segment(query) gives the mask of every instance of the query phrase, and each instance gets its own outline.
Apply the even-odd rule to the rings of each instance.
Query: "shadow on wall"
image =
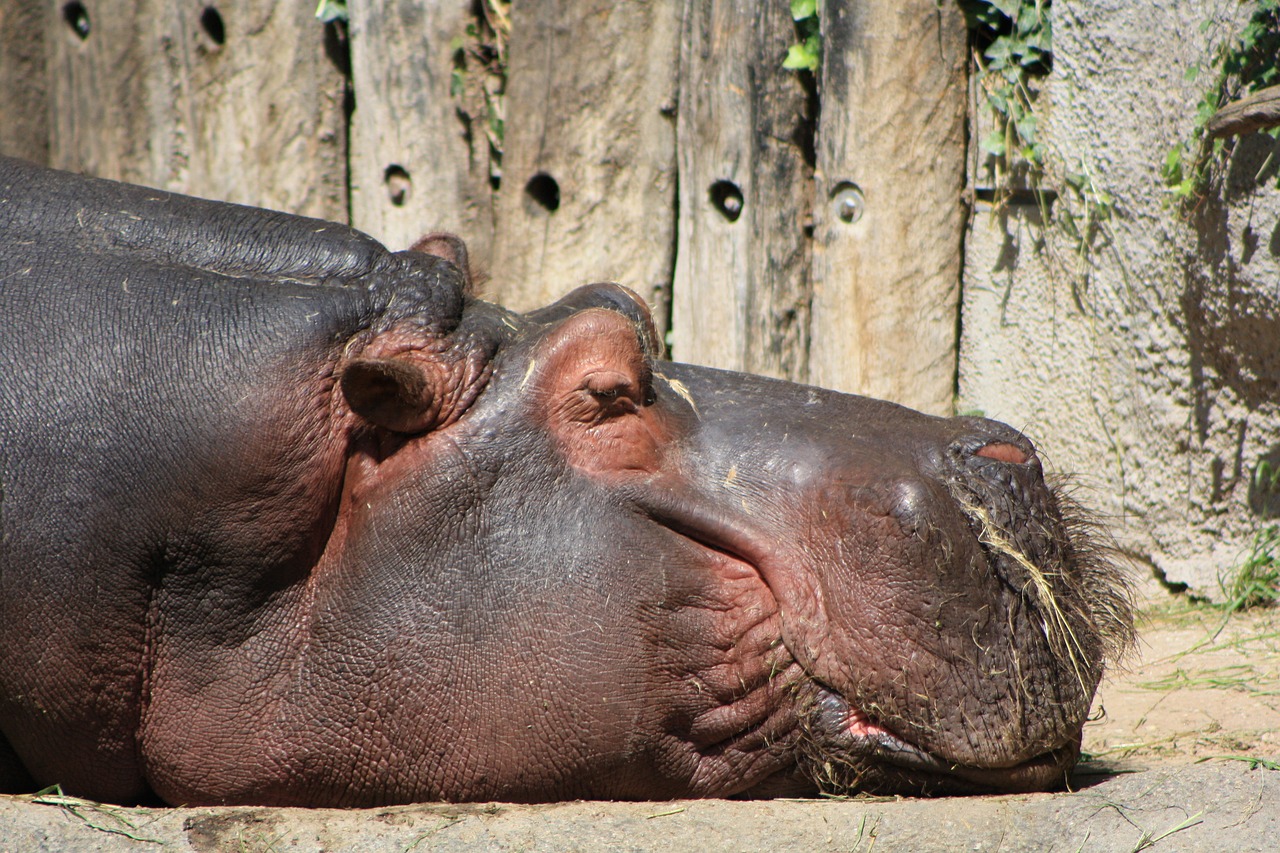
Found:
[[[1208,429],[1208,409],[1217,388],[1230,388],[1250,412],[1280,399],[1280,283],[1272,280],[1275,267],[1280,263],[1280,222],[1268,236],[1269,223],[1254,221],[1251,197],[1262,186],[1275,182],[1280,171],[1280,142],[1259,133],[1238,140],[1223,180],[1198,207],[1190,220],[1197,234],[1197,256],[1187,259],[1181,305],[1191,357],[1192,377],[1196,387],[1196,418],[1201,440]],[[1230,217],[1248,218],[1234,247]],[[1268,258],[1257,258],[1265,235]]]
[[[1280,519],[1280,445],[1276,445],[1260,459],[1251,474],[1248,500],[1249,506],[1255,515],[1263,519]]]
[[[1249,508],[1260,519],[1280,518],[1280,445],[1252,461],[1248,461],[1248,425],[1254,416],[1272,417],[1280,398],[1280,281],[1275,273],[1280,264],[1280,229],[1270,187],[1280,174],[1280,141],[1258,133],[1237,139],[1225,172],[1192,214],[1190,222],[1196,233],[1196,248],[1183,259],[1184,283],[1180,304],[1185,329],[1194,399],[1194,429],[1201,446],[1219,448],[1210,461],[1213,481],[1209,500],[1219,504],[1240,486],[1247,486]]]

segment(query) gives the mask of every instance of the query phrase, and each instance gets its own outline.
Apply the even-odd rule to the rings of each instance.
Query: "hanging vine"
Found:
[[[1246,23],[1239,31],[1219,41],[1207,63],[1196,63],[1186,70],[1186,80],[1195,81],[1206,75],[1210,81],[1198,101],[1196,119],[1191,136],[1168,151],[1162,169],[1163,177],[1172,199],[1193,208],[1205,194],[1227,159],[1230,135],[1258,129],[1280,139],[1280,123],[1268,124],[1269,119],[1229,125],[1214,122],[1232,104],[1252,94],[1254,101],[1268,91],[1275,97],[1275,122],[1280,120],[1280,66],[1280,0],[1249,0],[1252,10]],[[1214,19],[1208,19],[1199,26],[1202,33],[1209,33],[1223,25]]]

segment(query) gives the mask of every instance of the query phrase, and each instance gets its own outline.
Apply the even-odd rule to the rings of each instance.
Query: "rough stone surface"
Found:
[[[1068,172],[1082,174],[1115,199],[1116,213],[1082,249],[1054,222],[1043,228],[1036,205],[977,206],[966,245],[959,407],[1011,422],[1037,437],[1056,470],[1077,472],[1084,499],[1101,509],[1124,548],[1172,582],[1186,583],[1198,594],[1221,598],[1219,579],[1245,560],[1257,532],[1280,517],[1280,484],[1256,473],[1280,465],[1280,192],[1276,187],[1280,143],[1258,133],[1236,140],[1221,183],[1190,215],[1169,204],[1159,173],[1167,151],[1190,136],[1208,72],[1195,81],[1185,79],[1186,68],[1209,59],[1211,45],[1237,31],[1244,6],[1200,0],[1177,4],[1107,0],[1094,3],[1054,3],[1054,68],[1038,101],[1040,128],[1059,172],[1054,217],[1085,214],[1085,205],[1059,178]]]
[[[913,800],[793,801],[687,801],[656,803],[578,802],[545,806],[481,805],[424,805],[360,811],[248,808],[118,809],[61,797],[0,797],[0,851],[211,851],[598,850],[732,851],[769,849],[958,851],[1129,850],[1266,851],[1280,849],[1280,773],[1230,762],[1163,769],[1114,777],[1071,794]]]

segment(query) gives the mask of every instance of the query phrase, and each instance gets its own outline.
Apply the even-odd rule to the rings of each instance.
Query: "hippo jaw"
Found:
[[[981,767],[956,763],[930,753],[870,720],[865,714],[850,707],[844,698],[818,685],[813,709],[807,719],[809,728],[805,754],[806,771],[822,791],[842,794],[854,790],[875,792],[938,795],[981,793],[1026,793],[1061,788],[1079,756],[1079,740],[1007,767]]]
[[[1132,641],[1130,595],[1117,570],[1106,561],[1107,550],[1090,541],[1096,529],[1067,497],[1044,484],[1033,452],[990,460],[982,448],[961,453],[952,446],[942,480],[980,550],[979,569],[997,580],[1005,596],[1002,621],[1010,630],[1004,655],[997,644],[974,637],[974,656],[957,659],[989,674],[1015,668],[1022,653],[1039,662],[1034,673],[1019,673],[1005,685],[1003,696],[991,697],[975,716],[997,718],[990,737],[947,733],[947,714],[929,715],[927,706],[910,708],[884,701],[875,688],[859,685],[845,694],[815,680],[814,695],[801,719],[805,730],[802,765],[821,790],[838,794],[852,790],[915,794],[1021,793],[1064,788],[1079,756],[1082,729],[1105,664],[1121,655]],[[937,544],[939,553],[960,553],[964,546],[955,541]]]

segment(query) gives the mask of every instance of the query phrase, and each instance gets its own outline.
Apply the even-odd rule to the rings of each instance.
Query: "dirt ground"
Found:
[[[1280,759],[1280,608],[1262,608],[1232,615],[1150,588],[1144,594],[1138,649],[1133,657],[1104,680],[1095,703],[1094,720],[1085,730],[1084,751],[1090,759],[1081,769],[1088,773],[1095,766],[1108,771],[1132,771],[1202,760],[1258,758]]]
[[[907,851],[1280,851],[1280,609],[1231,615],[1153,590],[1146,591],[1140,646],[1124,668],[1105,681],[1083,745],[1086,755],[1070,793],[926,800],[862,798],[812,801],[689,801],[658,803],[571,803],[543,806],[488,804],[465,806],[426,805],[359,811],[248,808],[120,809],[64,797],[0,797],[0,851],[262,851],[582,850],[741,851],[770,850]]]

